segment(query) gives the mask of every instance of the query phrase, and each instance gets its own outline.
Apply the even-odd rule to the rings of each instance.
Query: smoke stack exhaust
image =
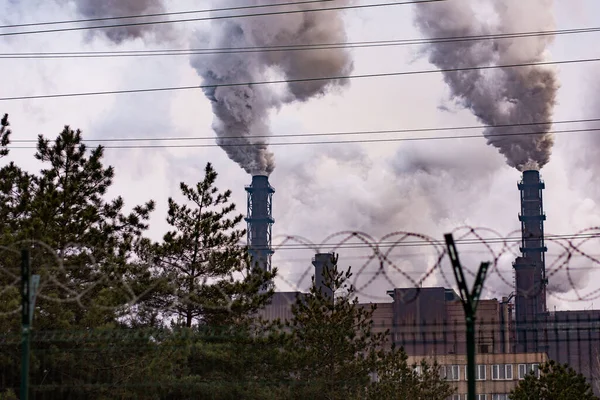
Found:
[[[522,240],[520,249],[522,256],[516,259],[514,264],[516,283],[516,297],[515,301],[517,330],[517,339],[522,351],[538,351],[534,348],[538,342],[533,325],[547,310],[546,299],[546,288],[547,282],[545,268],[545,253],[547,249],[544,242],[544,222],[546,218],[543,209],[543,191],[545,184],[540,178],[539,170],[528,170],[523,172],[522,181],[518,184],[521,200],[521,212],[519,216],[522,232]]]
[[[247,240],[252,264],[266,271],[271,271],[271,257],[273,253],[272,246],[272,226],[274,222],[272,215],[272,197],[275,191],[269,183],[268,177],[264,175],[256,175],[252,177],[252,184],[246,187],[247,194],[247,218],[245,219],[247,223]]]
[[[484,130],[483,135],[506,159],[508,165],[522,171],[541,168],[549,162],[554,142],[550,122],[552,118],[559,84],[557,74],[554,69],[539,65],[509,66],[523,64],[533,64],[545,61],[553,35],[512,38],[502,38],[491,40],[435,41],[426,47],[430,62],[445,71],[443,77],[450,90],[451,98],[461,106],[469,110],[483,123],[490,126]],[[415,22],[420,31],[429,39],[478,36],[493,34],[555,29],[552,0],[507,0],[490,2],[498,18],[497,26],[492,28],[476,13],[476,8],[485,2],[470,0],[454,0],[440,3],[424,3],[416,5]],[[499,67],[494,70],[476,68],[494,66]]]
[[[267,148],[271,131],[269,124],[270,111],[279,109],[285,104],[296,102],[306,102],[323,95],[331,88],[346,86],[350,81],[344,78],[301,81],[306,78],[344,77],[354,69],[351,53],[348,48],[309,49],[304,46],[332,43],[342,43],[347,41],[346,32],[341,10],[314,12],[327,6],[327,2],[299,2],[291,0],[277,1],[279,5],[268,8],[269,13],[282,11],[282,14],[258,15],[248,18],[216,19],[211,22],[210,36],[197,35],[197,42],[194,46],[205,48],[253,48],[253,51],[222,51],[212,54],[201,54],[191,57],[191,63],[204,82],[204,94],[211,102],[214,118],[212,127],[217,136],[217,142],[231,159],[251,175],[269,175],[275,168],[274,154]],[[273,0],[214,0],[218,7],[262,6],[273,5]],[[270,81],[273,70],[289,83],[278,86],[283,92],[274,90],[274,85],[239,85],[245,83]],[[338,5],[347,4],[349,0],[335,0]]]
[[[84,17],[90,19],[106,19],[104,20],[87,22],[89,26],[107,25],[108,26],[126,23],[142,23],[137,25],[125,26],[95,30],[89,31],[89,36],[100,35],[105,35],[109,40],[115,44],[120,44],[127,40],[145,39],[149,37],[159,40],[164,39],[168,39],[167,35],[169,28],[163,25],[159,25],[145,24],[145,22],[164,21],[164,17],[156,16],[151,19],[145,18],[107,19],[113,17],[119,17],[147,15],[157,15],[165,12],[166,10],[162,0],[75,0],[76,9]]]

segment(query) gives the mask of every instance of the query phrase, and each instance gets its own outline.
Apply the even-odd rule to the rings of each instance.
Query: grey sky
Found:
[[[377,238],[394,231],[414,231],[441,238],[443,233],[463,225],[488,227],[504,235],[518,229],[518,172],[506,165],[503,157],[482,139],[311,146],[272,146],[277,166],[270,179],[275,189],[275,236],[300,235],[318,243],[334,231],[361,230]],[[450,102],[449,91],[439,74],[354,80],[348,86],[306,103],[286,105],[271,115],[270,123],[273,134],[458,126],[478,124],[473,115]],[[7,102],[0,103],[0,111],[10,113],[16,139],[32,139],[41,132],[52,138],[66,124],[82,129],[86,138],[128,137],[213,136],[211,106],[200,90],[147,94]],[[176,57],[58,60],[0,60],[1,91],[4,96],[186,85],[196,85],[202,82],[186,56]],[[159,204],[153,218],[151,236],[159,238],[165,228],[166,197],[177,196],[178,182],[196,183],[206,162],[212,161],[220,175],[219,187],[232,189],[240,212],[245,212],[245,186],[251,178],[218,147],[203,149],[107,150],[107,161],[118,169],[114,193],[123,194],[129,207],[153,197]],[[579,134],[558,134],[552,157],[542,173],[547,185],[545,202],[548,233],[573,233],[588,227],[600,225],[600,191],[592,187],[599,164],[585,157],[598,142]],[[78,32],[0,38],[0,52],[139,49],[188,46],[192,37],[209,31],[209,22],[176,25],[171,33],[173,42],[156,44],[149,39],[126,40],[116,45],[102,35],[91,36]],[[560,85],[555,120],[600,117],[598,63],[558,66]],[[349,41],[385,40],[421,37],[413,24],[412,6],[395,6],[344,12]],[[354,49],[355,74],[403,71],[433,68],[415,46]],[[74,2],[39,0],[17,1],[0,0],[0,24],[79,18]],[[554,13],[558,29],[600,26],[600,3],[595,0],[556,0]],[[599,33],[557,36],[547,58],[558,60],[600,57]],[[311,251],[296,252],[280,250],[273,261],[287,281],[295,281],[310,265]],[[431,262],[430,258],[414,254],[429,251],[420,247],[394,251],[398,264],[418,278]],[[208,1],[181,0],[165,3],[169,11],[211,7]],[[32,169],[37,168],[29,150],[14,150],[10,157]],[[494,274],[490,279],[491,296],[507,295],[511,290]],[[358,268],[367,251],[341,252],[341,260]],[[384,298],[390,283],[378,279],[369,289],[369,293]],[[477,265],[485,253],[465,253],[465,263]],[[510,258],[505,258],[501,266],[505,279],[511,283]],[[563,308],[579,308],[583,305],[565,301],[549,301]],[[390,275],[397,287],[406,284],[399,273]],[[439,273],[425,283],[445,284]],[[583,269],[577,272],[583,286],[588,277]],[[564,275],[558,273],[554,282],[564,282]],[[583,295],[598,287],[581,288]],[[560,295],[573,300],[573,292]],[[575,260],[584,269],[592,266]]]

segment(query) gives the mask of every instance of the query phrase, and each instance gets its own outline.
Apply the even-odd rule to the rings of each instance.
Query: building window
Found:
[[[486,365],[479,364],[475,366],[475,379],[478,380],[486,380]],[[465,377],[468,377],[467,365],[466,367],[465,365]]]
[[[476,400],[488,400],[487,398],[487,394],[476,394],[475,397]]]
[[[486,380],[486,365],[477,365],[476,368],[476,380]]]
[[[444,370],[445,377],[447,380],[454,381],[459,381],[460,379],[460,369],[459,365],[449,365],[444,367],[445,372]]]
[[[518,367],[518,377],[520,380],[525,378],[526,375],[532,373],[534,374],[536,378],[540,378],[539,364],[535,363],[536,364],[519,364]]]
[[[447,398],[447,400],[461,400],[461,395],[459,394],[455,394]]]
[[[489,345],[480,345],[479,348],[479,353],[484,354],[490,353],[489,352]]]
[[[510,364],[497,364],[492,366],[492,380],[512,380],[513,378],[513,366]]]
[[[506,380],[513,380],[513,366],[512,364],[509,364],[505,365]]]
[[[518,379],[520,380],[524,379],[527,372],[526,365],[524,364],[519,364],[518,367]]]
[[[507,394],[493,394],[492,396],[492,400],[509,400],[509,395]]]

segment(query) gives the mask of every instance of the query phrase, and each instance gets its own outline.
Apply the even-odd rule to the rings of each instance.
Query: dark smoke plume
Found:
[[[75,0],[77,11],[83,16],[90,19],[99,18],[142,15],[162,13],[165,12],[165,8],[161,0]],[[166,29],[164,25],[141,25],[137,26],[129,26],[94,30],[92,34],[103,34],[114,43],[118,44],[126,40],[141,38],[151,35],[159,36],[163,34]],[[152,19],[123,19],[100,21],[93,21],[88,24],[95,26],[102,25],[112,25],[130,23],[134,23],[138,21],[155,21],[161,18],[155,17]]]
[[[529,66],[494,70],[474,70],[444,73],[444,79],[450,88],[452,97],[471,112],[486,125],[527,124],[546,121],[551,121],[558,88],[557,78],[554,71],[546,67]],[[552,0],[491,0],[499,24],[493,29],[481,21],[469,0],[453,0],[446,2],[431,4],[417,4],[416,9],[416,25],[427,38],[485,35],[496,32],[505,33],[553,29]],[[438,43],[430,44],[427,49],[430,62],[442,69],[447,69],[495,65],[506,65],[539,62],[544,60],[546,49],[553,37],[544,36],[526,38],[500,39],[493,41],[471,41]],[[483,131],[488,143],[496,147],[506,158],[508,164],[520,170],[542,168],[549,160],[554,140],[550,132],[551,124],[502,128],[490,128]],[[498,136],[498,134],[526,134],[510,136]],[[478,1],[478,6],[482,6],[484,2]]]
[[[205,95],[211,100],[214,114],[213,128],[217,135],[217,142],[227,152],[228,156],[250,174],[270,174],[274,168],[274,155],[269,151],[266,137],[270,134],[269,121],[269,112],[287,102],[304,101],[323,94],[331,87],[346,85],[347,79],[287,83],[285,93],[276,92],[274,85],[252,85],[210,88],[205,90]],[[205,85],[246,82],[266,81],[271,76],[283,77],[287,80],[315,77],[344,76],[353,70],[351,55],[346,48],[321,50],[294,50],[243,52],[226,52],[209,56],[194,56],[192,64],[204,81]],[[346,32],[340,12],[336,11],[321,12],[306,12],[235,19],[216,20],[211,23],[210,48],[265,47],[333,43],[346,42]],[[307,10],[328,7],[328,1],[302,5],[291,5],[261,9],[263,12]],[[272,0],[219,0],[218,7],[228,7],[244,5],[273,4]],[[283,4],[293,0],[277,1]]]

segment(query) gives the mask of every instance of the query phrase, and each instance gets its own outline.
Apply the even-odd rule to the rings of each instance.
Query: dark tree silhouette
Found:
[[[533,373],[528,374],[510,394],[510,400],[592,400],[598,398],[592,393],[592,388],[583,375],[578,373],[572,368],[566,364],[560,364],[553,361],[548,362],[540,365],[540,378],[536,377]]]

